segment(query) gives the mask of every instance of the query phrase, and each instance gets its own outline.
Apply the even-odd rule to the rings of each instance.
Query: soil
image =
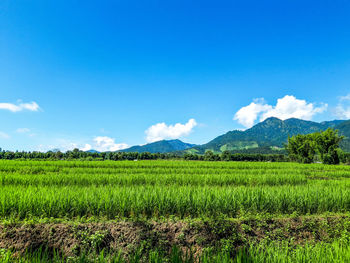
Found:
[[[286,241],[295,246],[319,241],[330,242],[340,237],[343,231],[350,231],[350,221],[348,216],[331,216],[329,217],[300,217],[280,219],[254,219],[237,221],[225,220],[182,221],[172,222],[142,221],[139,222],[125,221],[98,223],[65,223],[25,224],[21,223],[11,224],[0,224],[0,248],[11,250],[20,255],[30,251],[35,251],[43,249],[60,251],[66,257],[78,255],[82,253],[98,252],[102,250],[112,253],[120,252],[126,256],[141,248],[144,253],[156,249],[169,253],[174,245],[184,251],[190,251],[196,255],[201,254],[202,250],[209,247],[218,249],[224,243],[229,243],[235,250],[253,243],[258,243],[264,240]]]

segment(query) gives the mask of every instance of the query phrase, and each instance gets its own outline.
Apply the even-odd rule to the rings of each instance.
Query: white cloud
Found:
[[[340,99],[340,101],[350,101],[350,92],[349,94],[345,96],[341,96]]]
[[[69,140],[65,139],[56,139],[54,144],[46,145],[42,144],[38,146],[38,150],[44,152],[55,149],[60,149],[60,151],[64,152],[72,150],[76,148],[83,151],[88,151],[93,149],[99,151],[103,152],[104,151],[116,151],[124,149],[129,147],[127,144],[123,143],[118,143],[120,144],[115,143],[115,139],[109,137],[103,136],[97,136],[91,140],[91,142],[88,141],[88,143],[83,141],[79,142]]]
[[[13,112],[17,112],[25,110],[32,111],[37,111],[40,109],[39,105],[35,102],[32,102],[28,103],[20,103],[16,105],[17,104],[7,103],[0,103],[0,109],[7,110]]]
[[[271,109],[266,112],[262,115],[261,120],[271,117],[275,117],[279,118],[283,120],[290,118],[298,118],[306,120],[311,120],[315,114],[324,112],[328,106],[327,104],[323,104],[319,107],[315,107],[314,103],[308,103],[304,100],[297,99],[293,96],[286,95],[286,96],[277,100],[277,104]]]
[[[10,137],[7,133],[3,132],[0,131],[0,139],[9,139]]]
[[[190,134],[193,129],[197,124],[195,120],[196,119],[191,119],[185,124],[177,123],[174,125],[168,125],[163,122],[164,123],[158,123],[150,127],[145,131],[146,135],[146,138],[147,142],[153,142],[166,139],[177,139],[183,136],[186,136]]]
[[[76,148],[80,149],[84,147],[83,144],[81,144],[65,139],[54,139],[52,142],[52,144],[40,144],[37,149],[38,151],[43,152],[50,151],[58,149],[62,152],[64,152],[72,150]]]
[[[28,128],[19,128],[15,131],[18,133],[26,133],[30,132],[30,129]]]
[[[307,101],[298,99],[294,96],[287,95],[277,100],[277,104],[274,106],[265,103],[263,99],[257,99],[253,102],[247,106],[243,107],[235,114],[234,119],[238,121],[241,124],[248,128],[254,125],[255,121],[259,118],[261,122],[262,121],[270,117],[276,117],[283,120],[290,118],[297,118],[307,120],[311,120],[314,115],[323,112],[327,109],[328,105],[326,104],[322,104],[318,107],[312,103],[308,103]]]
[[[246,127],[252,127],[254,123],[258,117],[258,116],[261,112],[265,112],[272,109],[272,106],[265,104],[263,99],[256,99],[251,103],[247,106],[243,107],[238,111],[237,112],[234,117],[234,120],[236,120],[241,124]]]
[[[67,151],[72,150],[76,148],[80,149],[79,148],[80,145],[78,144],[77,143],[62,139],[63,140],[58,140],[61,141],[58,146],[49,146],[49,149],[47,150],[58,149],[59,149],[64,152]]]
[[[92,149],[92,146],[89,144],[84,144],[86,145],[79,150],[85,151],[88,151]]]
[[[118,143],[120,144],[115,143],[115,139],[105,136],[99,136],[94,138],[95,146],[94,144],[94,149],[100,151],[116,151],[128,148],[128,145],[124,143]]]
[[[348,94],[348,95],[340,97],[339,102],[335,109],[335,113],[338,118],[343,119],[350,119],[350,94]]]

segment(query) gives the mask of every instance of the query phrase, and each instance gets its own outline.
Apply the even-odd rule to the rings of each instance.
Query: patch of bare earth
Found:
[[[41,248],[44,249],[60,251],[64,256],[75,256],[80,253],[105,251],[109,253],[121,252],[126,256],[132,253],[141,247],[146,255],[148,251],[156,249],[169,253],[172,247],[176,246],[185,252],[190,250],[194,255],[200,255],[204,248],[210,247],[219,248],[223,241],[229,241],[232,246],[237,249],[265,239],[279,241],[287,241],[294,245],[302,245],[308,242],[330,241],[336,239],[344,231],[350,231],[349,217],[343,216],[308,218],[303,217],[280,219],[257,219],[237,221],[223,220],[214,220],[189,222],[185,221],[169,222],[146,221],[138,222],[126,221],[102,223],[90,223],[72,224],[68,223],[50,224],[22,224],[0,225],[0,248],[10,249],[20,255],[28,251],[35,251]]]

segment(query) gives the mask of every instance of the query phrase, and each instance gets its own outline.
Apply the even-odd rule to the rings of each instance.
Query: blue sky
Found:
[[[350,119],[350,16],[350,1],[122,1],[52,1],[2,0],[0,7],[0,148],[12,150],[45,150],[56,148],[64,150],[75,147],[105,150],[123,148],[127,145],[144,144],[158,139],[179,138],[192,143],[204,143],[229,130],[249,128],[253,124],[271,115],[282,118],[297,117],[318,121],[334,119]]]

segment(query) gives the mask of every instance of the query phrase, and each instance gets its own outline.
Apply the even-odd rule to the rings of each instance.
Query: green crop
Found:
[[[348,214],[350,210],[350,166],[334,166],[318,164],[303,165],[294,163],[167,161],[47,161],[20,160],[12,161],[0,160],[0,218],[5,222],[15,222],[19,219],[28,223],[35,219],[52,221],[61,219],[83,221],[123,218],[123,220],[146,219],[155,220],[187,218],[189,222],[211,219],[220,223],[220,219],[260,217],[318,215],[330,213]],[[118,254],[103,251],[96,255],[81,254],[75,258],[64,258],[57,250],[53,255],[51,250],[28,251],[28,255],[18,258],[15,251],[1,249],[0,256],[1,262],[350,262],[349,235],[345,230],[339,243],[330,237],[328,242],[317,242],[316,238],[300,246],[294,243],[285,243],[288,238],[273,241],[266,239],[260,244],[247,242],[248,246],[232,243],[237,239],[219,241],[219,245],[206,248],[197,258],[190,254],[184,255],[182,250],[175,248],[170,252],[153,248],[147,244],[140,248],[140,252],[126,258]],[[97,233],[96,235],[87,235],[85,243],[96,251],[104,236]],[[243,231],[250,233],[250,226],[242,224]],[[269,231],[268,227],[258,226],[259,231]],[[150,249],[147,255],[143,255],[146,246]],[[220,225],[216,231],[220,234]],[[201,240],[199,235],[197,242]]]
[[[43,217],[66,217],[99,216],[108,218],[123,217],[154,217],[174,215],[180,217],[207,217],[220,216],[237,217],[247,213],[252,214],[266,213],[275,214],[289,214],[295,212],[302,214],[314,214],[328,212],[350,212],[350,168],[345,166],[305,165],[289,163],[200,162],[172,161],[104,162],[62,161],[0,161],[0,183],[1,187],[0,204],[0,216],[25,218],[30,216]]]

